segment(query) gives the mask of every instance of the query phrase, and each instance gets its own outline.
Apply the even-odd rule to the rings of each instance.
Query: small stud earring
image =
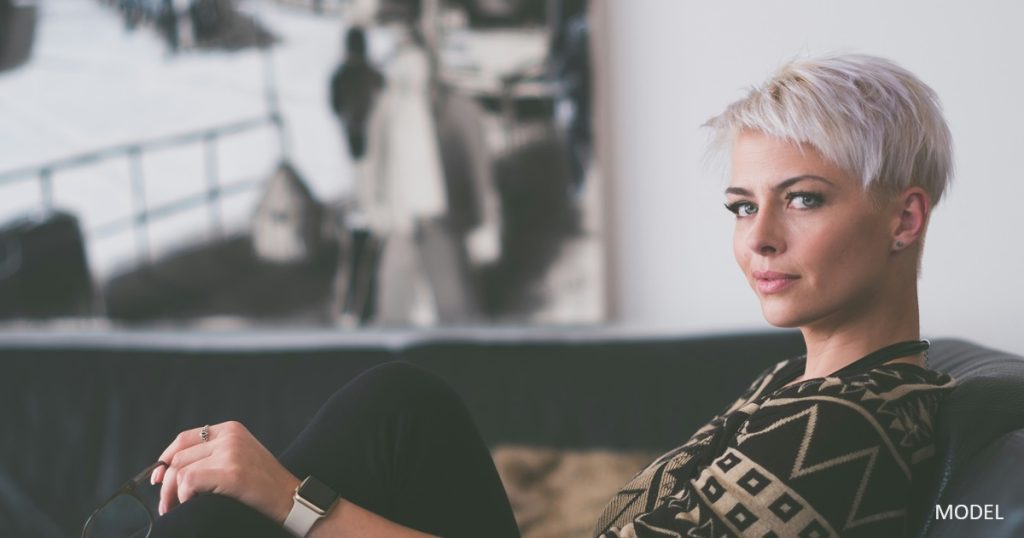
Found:
[[[897,240],[895,243],[895,248],[900,249],[901,249],[904,247],[904,243],[901,241]]]

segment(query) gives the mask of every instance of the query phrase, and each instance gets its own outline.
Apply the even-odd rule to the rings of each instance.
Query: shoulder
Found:
[[[956,386],[956,380],[947,374],[905,363],[892,363],[873,368],[867,371],[852,374],[811,379],[785,388],[778,392],[777,397],[822,399],[827,398],[840,400],[875,413],[891,409],[896,406],[909,406],[913,404],[926,404],[915,412],[922,415],[935,410],[942,398]]]
[[[905,364],[889,364],[850,376],[813,379],[781,390],[761,405],[756,422],[773,422],[790,417],[807,417],[817,435],[832,444],[852,446],[868,441],[877,443],[884,453],[890,455],[907,475],[912,466],[931,457],[934,452],[934,420],[942,400],[957,384],[950,375]]]

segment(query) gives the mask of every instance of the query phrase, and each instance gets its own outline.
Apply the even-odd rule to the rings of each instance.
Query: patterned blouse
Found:
[[[595,534],[601,538],[705,536],[798,537],[855,536],[874,537],[903,536],[906,532],[908,499],[912,479],[926,471],[934,452],[932,419],[942,398],[956,385],[952,376],[905,363],[890,363],[836,377],[813,378],[778,389],[804,371],[805,355],[780,362],[762,372],[744,394],[699,430],[685,444],[660,457],[632,479],[609,502],[598,521]]]

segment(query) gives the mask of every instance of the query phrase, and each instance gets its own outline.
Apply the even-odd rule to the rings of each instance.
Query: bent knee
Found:
[[[393,361],[376,366],[366,371],[357,378],[366,388],[379,396],[385,397],[403,407],[410,406],[420,406],[449,408],[454,407],[464,407],[461,397],[440,377],[415,364],[402,361]]]

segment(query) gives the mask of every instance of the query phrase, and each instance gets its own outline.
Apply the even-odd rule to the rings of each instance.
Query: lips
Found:
[[[796,275],[771,271],[754,271],[753,275],[756,281],[757,289],[762,293],[767,294],[778,293],[791,286],[800,277]]]
[[[756,279],[772,280],[790,278],[794,279],[799,277],[799,275],[783,273],[779,272],[771,271],[754,271],[752,276]]]

